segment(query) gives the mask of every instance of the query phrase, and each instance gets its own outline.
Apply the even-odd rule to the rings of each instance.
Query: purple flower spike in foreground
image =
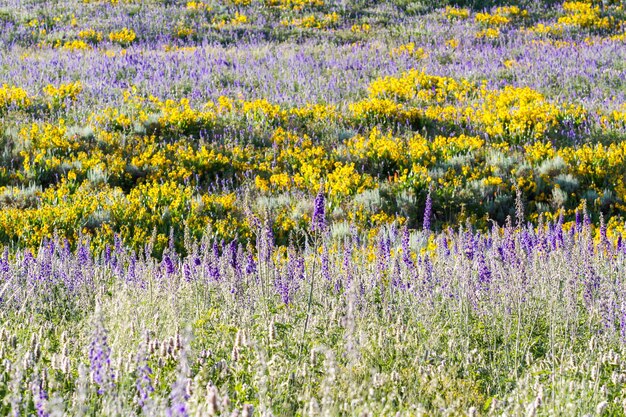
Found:
[[[426,231],[430,231],[431,225],[432,205],[431,192],[430,188],[426,199],[425,206],[423,224],[423,230]]]
[[[314,210],[311,223],[311,231],[323,231],[326,229],[325,208],[325,199],[322,188],[320,190],[316,197],[314,205]]]
[[[47,417],[50,415],[46,410],[46,406],[48,398],[46,391],[42,387],[40,381],[32,385],[33,400],[35,405],[35,409],[37,410],[37,417]]]
[[[92,379],[94,383],[98,386],[98,394],[103,394],[111,389],[114,384],[114,376],[111,371],[111,351],[107,342],[107,332],[100,318],[98,318],[92,340],[89,349],[89,356]]]

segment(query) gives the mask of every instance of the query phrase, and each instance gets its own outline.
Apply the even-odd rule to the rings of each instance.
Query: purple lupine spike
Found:
[[[145,407],[150,399],[150,395],[155,390],[152,383],[152,376],[153,372],[148,362],[146,347],[142,345],[137,358],[137,377],[135,385],[138,393],[138,401],[141,408]]]
[[[350,230],[352,238],[353,243],[355,247],[355,248],[359,248],[361,245],[361,239],[357,229],[354,225],[355,224],[350,224]]]
[[[485,260],[484,252],[480,251],[477,256],[478,264],[478,279],[481,289],[485,290],[489,288],[491,282],[492,276],[491,272]]]
[[[233,240],[228,247],[228,260],[231,267],[234,270],[236,275],[239,276],[241,273],[241,267],[238,255],[239,249],[239,245],[237,241]]]
[[[102,395],[113,387],[114,383],[114,376],[111,370],[111,351],[107,342],[107,332],[100,318],[98,318],[96,322],[95,328],[90,345],[89,352],[90,368],[93,382],[98,386],[98,394]]]
[[[110,245],[108,244],[105,245],[104,256],[104,262],[107,266],[111,265],[112,258],[112,254]]]
[[[580,232],[582,229],[582,223],[580,214],[580,210],[576,209],[575,215],[575,219],[576,231]]]
[[[320,189],[315,199],[314,205],[314,209],[312,218],[311,223],[311,230],[313,233],[317,231],[322,232],[326,230],[325,207],[325,199],[323,189]]]
[[[410,236],[409,232],[408,227],[404,226],[402,233],[402,242],[401,240],[402,254],[403,261],[409,270],[413,270],[415,266],[413,261],[411,257],[410,240]]]
[[[620,332],[621,340],[622,344],[626,344],[626,304],[622,303],[620,314]]]
[[[192,280],[192,268],[189,262],[184,262],[183,265],[183,276],[186,282],[191,282]]]
[[[586,229],[590,229],[591,227],[591,219],[585,205],[585,207],[583,209],[583,227]]]
[[[431,190],[429,189],[426,199],[424,212],[423,223],[423,231],[428,232],[430,231],[431,227],[432,204],[431,194]]]
[[[607,235],[607,227],[603,216],[601,216],[600,219],[600,233],[601,245],[607,246],[609,245],[609,241]]]
[[[474,259],[474,246],[475,246],[473,233],[469,232],[467,232],[466,234],[465,232],[464,247],[464,252],[467,257],[470,261]]]
[[[290,281],[289,274],[288,270],[282,273],[278,274],[276,280],[274,284],[277,291],[282,301],[286,306],[290,305],[292,292],[297,288],[297,283]]]
[[[447,240],[446,236],[443,236],[441,240],[441,241],[440,245],[438,245],[443,251],[443,252],[446,257],[450,256],[451,252],[449,246],[448,240]]]
[[[561,211],[559,216],[558,221],[555,227],[555,239],[558,244],[556,246],[561,248],[564,244],[563,223],[564,219],[563,218],[563,211]]]
[[[32,384],[33,400],[38,417],[48,417],[50,414],[46,411],[48,396],[46,392],[39,381]]]
[[[321,272],[322,276],[327,282],[331,282],[330,265],[327,241],[325,240],[323,244],[322,254],[321,261]]]
[[[352,258],[351,245],[347,241],[344,245],[343,258],[342,266],[345,273],[345,278],[346,286],[349,287],[351,283],[352,279],[351,256]],[[341,281],[336,279],[335,284],[335,289],[338,293],[341,289]]]
[[[595,301],[599,287],[600,289],[601,278],[590,263],[588,259],[585,259],[584,284],[584,298],[587,304],[590,305]]]
[[[221,277],[220,271],[218,266],[217,261],[213,261],[209,266],[209,277],[214,281],[220,281]]]
[[[91,260],[91,256],[90,251],[88,244],[80,244],[77,253],[77,260],[80,265],[87,265],[89,264]]]
[[[162,262],[162,264],[165,270],[167,276],[173,275],[176,271],[176,269],[173,261],[169,254],[164,254]]]
[[[8,247],[4,247],[3,255],[1,259],[0,260],[0,271],[6,273],[8,273],[10,269],[9,258],[9,252]]]
[[[124,245],[120,235],[119,234],[115,234],[114,239],[114,243],[115,253],[119,254],[124,252]]]
[[[26,249],[23,255],[23,257],[22,266],[25,274],[27,274],[30,272],[31,268],[35,263],[36,265],[36,261],[30,249]]]
[[[424,274],[423,283],[428,289],[432,291],[435,283],[433,273],[433,266],[429,256],[426,254],[422,261],[424,269]]]
[[[529,255],[533,248],[534,247],[532,238],[530,234],[526,228],[522,233],[521,236],[521,243],[520,241],[523,250]]]
[[[398,258],[395,258],[393,264],[393,268],[391,282],[392,287],[400,289],[404,289],[404,288],[401,277],[400,270],[401,270],[400,266],[400,262]]]
[[[212,247],[213,256],[216,262],[218,260],[220,256],[219,254],[219,250],[218,243],[215,241],[214,240]]]
[[[134,255],[130,257],[129,262],[126,273],[126,281],[129,282],[134,282],[136,279],[136,259]]]
[[[390,241],[396,241],[398,236],[398,230],[397,226],[395,222],[393,222],[389,227],[389,237]]]
[[[269,224],[265,229],[265,233],[263,234],[262,245],[262,261],[266,263],[270,262],[274,249],[274,236],[272,227]]]
[[[66,261],[70,258],[72,254],[71,247],[69,240],[66,238],[64,238],[62,248],[60,251],[60,257],[62,261]]]
[[[288,265],[288,269],[289,275],[290,280],[295,282],[304,280],[305,271],[304,260],[302,257],[297,255],[295,251],[291,251],[289,255]]]
[[[248,275],[253,275],[257,273],[257,266],[256,262],[252,253],[248,253],[247,257],[246,258],[246,264],[245,273]]]
[[[387,269],[390,255],[390,250],[386,236],[385,237],[382,230],[378,237],[378,243],[377,266],[377,270],[378,278],[382,280],[385,270]]]
[[[170,395],[170,403],[171,405],[166,414],[169,417],[186,417],[190,416],[187,404],[189,397],[187,390],[188,378],[189,370],[187,341],[184,341],[179,357],[178,362],[177,377],[174,383],[173,383]]]
[[[168,242],[168,248],[171,253],[175,252],[175,246],[174,229],[172,228],[170,228],[170,232]]]
[[[46,254],[45,252],[46,257],[51,258],[54,256],[56,249],[56,247],[54,239],[49,239],[45,248],[46,248]]]

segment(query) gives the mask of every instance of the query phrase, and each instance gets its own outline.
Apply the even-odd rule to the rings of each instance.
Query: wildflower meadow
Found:
[[[460,416],[626,416],[626,2],[618,0],[431,0],[0,0],[0,416],[240,416],[346,416],[369,417]]]

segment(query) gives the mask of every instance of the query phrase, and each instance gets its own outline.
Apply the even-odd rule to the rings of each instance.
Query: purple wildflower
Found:
[[[485,260],[484,253],[480,251],[477,256],[478,264],[478,279],[480,287],[484,290],[488,289],[492,279],[492,275],[490,270]]]
[[[402,247],[402,257],[404,262],[408,269],[413,270],[415,265],[411,257],[410,240],[410,236],[408,228],[405,226],[402,233],[402,239],[401,243]]]
[[[330,269],[330,263],[329,259],[328,246],[326,242],[326,240],[323,245],[323,249],[321,261],[321,267],[322,275],[326,281],[330,282],[331,280]]]
[[[173,261],[167,253],[163,256],[163,260],[162,262],[167,276],[173,275],[175,272],[175,266]]]
[[[430,231],[431,227],[432,204],[431,194],[431,190],[429,189],[426,199],[424,212],[423,223],[423,229],[425,232]]]
[[[315,199],[314,205],[314,209],[312,218],[311,223],[311,231],[314,232],[318,231],[322,232],[326,229],[325,208],[325,197],[321,188]]]
[[[257,270],[257,267],[256,262],[252,254],[250,252],[247,256],[246,261],[246,266],[245,273],[249,275],[256,274]]]
[[[142,408],[147,404],[150,398],[150,394],[155,391],[152,382],[152,376],[153,372],[148,363],[146,352],[146,347],[142,346],[138,355],[136,387],[139,396],[138,400],[139,404]]]
[[[110,390],[114,384],[114,376],[111,370],[111,351],[107,342],[107,332],[100,318],[98,318],[96,322],[95,328],[92,340],[90,344],[89,352],[90,368],[93,382],[98,386],[98,394],[102,394]]]
[[[37,381],[32,386],[33,400],[38,417],[48,417],[49,413],[46,411],[46,407],[48,398],[47,392],[43,389],[41,382]]]

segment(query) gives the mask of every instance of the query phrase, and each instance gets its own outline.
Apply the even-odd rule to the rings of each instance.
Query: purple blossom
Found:
[[[168,254],[164,254],[162,262],[165,272],[167,276],[173,275],[176,271],[176,269],[174,263],[172,259]]]
[[[312,218],[311,223],[311,231],[314,232],[318,231],[321,232],[325,231],[327,226],[325,216],[325,197],[321,188],[315,199],[314,204],[314,209]]]
[[[478,279],[479,285],[483,290],[487,290],[491,283],[492,279],[492,275],[490,270],[485,260],[484,252],[480,251],[477,257],[478,269]]]
[[[327,243],[324,241],[322,248],[321,266],[322,276],[327,282],[331,282],[330,267],[330,263]]]
[[[431,194],[431,190],[429,189],[426,199],[424,212],[423,223],[423,230],[426,231],[430,231],[431,227],[432,204]]]
[[[415,266],[412,258],[411,257],[412,252],[410,246],[410,236],[408,228],[405,226],[402,231],[402,239],[401,243],[402,251],[402,258],[404,263],[409,270],[413,270]]]
[[[46,409],[48,398],[46,391],[42,388],[41,382],[38,381],[32,384],[32,388],[33,400],[38,417],[47,417],[50,415]]]
[[[138,399],[140,407],[144,407],[149,402],[150,396],[154,391],[152,380],[153,371],[149,365],[146,354],[146,347],[142,346],[139,352],[136,372],[137,376],[135,385],[138,393]]]
[[[111,390],[114,385],[114,375],[111,369],[111,351],[107,342],[107,332],[100,318],[97,318],[94,331],[90,345],[88,354],[90,363],[90,367],[92,379],[98,388],[98,394],[103,394]]]

